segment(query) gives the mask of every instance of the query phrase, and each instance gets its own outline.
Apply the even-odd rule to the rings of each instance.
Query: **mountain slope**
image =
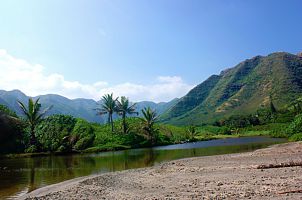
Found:
[[[173,106],[178,102],[178,98],[176,98],[168,102],[164,102],[156,103],[151,101],[147,101],[137,102],[136,107],[136,109],[140,111],[141,110],[145,107],[149,107],[156,111],[159,115],[163,113]]]
[[[205,99],[209,94],[209,93],[217,83],[220,79],[220,76],[214,75],[212,75],[212,76],[202,83],[198,85],[194,88],[185,96],[178,101],[175,105],[170,107],[173,110],[167,112],[162,115],[162,118],[169,119],[179,116],[191,110],[197,106],[205,100]]]
[[[106,116],[102,116],[96,115],[95,107],[96,108],[100,106],[97,102],[91,99],[85,99],[81,98],[72,100],[62,96],[53,94],[46,95],[41,95],[33,98],[35,99],[40,98],[40,102],[43,109],[52,105],[54,107],[46,114],[50,115],[55,114],[64,114],[85,119],[91,122],[95,122],[102,123],[106,122],[107,118]],[[0,90],[0,104],[8,106],[11,110],[15,111],[19,115],[23,115],[23,114],[18,105],[16,100],[19,100],[27,104],[28,98],[25,94],[18,90],[8,91]],[[143,102],[137,102],[136,110],[139,112],[144,107],[149,106],[156,110],[159,115],[164,112],[176,103],[177,99],[175,99],[170,102],[165,103],[165,102],[158,103],[141,101]]]
[[[204,82],[191,90],[187,95],[180,99],[178,103],[161,116],[164,122],[181,125],[193,123],[194,124],[211,123],[218,119],[224,118],[234,114],[246,114],[255,112],[258,109],[269,105],[269,97],[271,96],[273,101],[277,108],[281,108],[291,101],[302,95],[302,58],[296,55],[283,52],[277,52],[264,57],[258,56],[244,61],[232,68],[222,71],[220,75],[212,76]]]

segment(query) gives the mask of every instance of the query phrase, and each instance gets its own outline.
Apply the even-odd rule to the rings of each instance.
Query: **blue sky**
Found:
[[[117,95],[126,95],[136,101],[142,100],[167,101],[175,97],[180,97],[195,85],[200,83],[212,74],[217,74],[223,69],[234,66],[243,60],[258,55],[265,55],[277,51],[286,51],[294,54],[302,50],[302,26],[300,25],[302,17],[302,1],[298,0],[187,0],[66,0],[26,0],[2,0],[0,6],[0,68],[3,73],[0,82],[0,89],[19,89],[32,96],[39,94],[56,93],[72,98],[80,97],[97,99],[104,93],[113,91]],[[31,80],[33,75],[41,77]],[[11,74],[10,79],[3,75]],[[17,73],[19,77],[13,75]]]

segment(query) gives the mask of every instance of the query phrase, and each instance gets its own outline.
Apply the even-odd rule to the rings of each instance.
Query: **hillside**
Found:
[[[47,107],[53,105],[53,108],[47,113],[48,115],[57,114],[64,114],[85,119],[88,121],[102,123],[106,122],[107,118],[106,116],[102,116],[96,115],[95,109],[100,105],[94,100],[90,99],[86,99],[80,98],[72,100],[62,96],[53,94],[46,95],[41,95],[33,98],[35,99],[40,98],[40,102],[42,106],[42,109]],[[8,106],[11,110],[15,111],[19,115],[23,115],[17,103],[17,100],[27,103],[29,97],[25,95],[25,94],[18,90],[8,91],[0,90],[0,104]],[[150,101],[146,101],[138,102],[136,107],[138,112],[145,107],[149,106],[154,109],[160,114],[164,112],[176,103],[177,99],[171,100],[173,101],[167,102],[155,103]]]
[[[154,110],[156,110],[157,114],[161,114],[163,113],[173,106],[177,103],[179,99],[177,98],[174,99],[168,102],[163,102],[157,103],[150,101],[145,101],[137,102],[136,109],[140,111],[141,110],[145,107],[149,107],[153,109]],[[142,113],[138,114],[141,115],[141,114]]]
[[[281,108],[290,102],[302,95],[302,57],[284,52],[278,52],[263,56],[258,56],[245,60],[234,67],[223,71],[218,75],[213,75],[205,81],[191,90],[188,94],[183,97],[172,107],[162,115],[162,121],[178,125],[193,124],[211,123],[216,120],[230,116],[234,114],[247,114],[255,112],[259,108],[268,106],[270,101],[270,97],[277,108]]]

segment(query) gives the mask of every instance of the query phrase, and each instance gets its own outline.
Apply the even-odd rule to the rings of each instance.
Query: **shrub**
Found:
[[[224,120],[220,122],[221,124],[219,125],[223,126],[226,126],[230,128],[243,128],[249,126],[259,125],[260,123],[260,121],[257,115],[235,115],[231,116],[227,119]]]
[[[38,141],[40,143],[42,151],[57,151],[60,146],[65,142],[64,138],[69,136],[75,125],[76,121],[74,117],[66,115],[52,115],[54,116],[50,116],[45,119],[38,125],[36,129],[36,133]]]
[[[90,135],[82,138],[78,141],[77,142],[74,146],[74,149],[79,150],[83,150],[91,146],[92,145],[95,138],[95,135],[93,134]]]
[[[293,121],[288,127],[286,131],[288,134],[289,135],[297,134],[298,133],[302,133],[302,114],[300,114],[296,116]]]
[[[25,126],[22,120],[15,118],[1,112],[0,113],[0,154],[7,153],[14,153],[23,152],[24,148],[24,136],[23,131]]]
[[[91,146],[92,145],[95,138],[94,130],[91,124],[88,122],[82,119],[77,119],[77,121],[72,132],[72,136],[77,139],[74,144],[73,148],[77,150],[82,150],[87,148]]]
[[[61,145],[57,150],[57,152],[66,152],[70,150],[67,146],[63,145]]]
[[[291,141],[302,141],[302,133],[298,133],[293,135],[288,139]]]
[[[37,152],[38,148],[36,147],[38,146],[33,145],[29,146],[26,150],[25,148],[25,153],[33,153]]]
[[[0,113],[3,113],[9,116],[11,116],[17,118],[17,117],[16,113],[8,108],[7,106],[3,105],[0,104]]]

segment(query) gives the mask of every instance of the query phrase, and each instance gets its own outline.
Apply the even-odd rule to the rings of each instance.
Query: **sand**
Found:
[[[22,197],[21,199],[302,199],[302,193],[294,192],[302,189],[302,167],[290,167],[266,169],[257,169],[257,165],[268,164],[274,164],[295,161],[295,162],[302,161],[302,142],[299,142],[277,145],[264,149],[257,150],[253,152],[201,157],[191,158],[178,160],[160,164],[160,165],[148,168],[129,170],[79,178],[48,186],[34,191]]]

